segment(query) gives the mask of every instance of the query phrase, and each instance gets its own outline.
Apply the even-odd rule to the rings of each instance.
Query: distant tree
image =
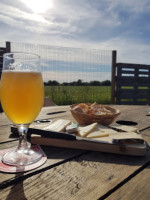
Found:
[[[78,79],[77,84],[77,86],[82,86],[82,80],[80,79]]]
[[[78,81],[68,82],[64,82],[61,84],[57,81],[55,80],[49,80],[48,82],[44,82],[45,87],[46,85],[53,86],[57,86],[61,85],[65,86],[111,86],[111,81],[109,80],[102,81],[102,82],[94,80],[95,81],[86,82],[82,82],[82,80],[80,79],[76,80]]]
[[[68,86],[70,84],[67,82],[63,82],[62,85],[64,86]]]
[[[44,82],[44,86],[47,86],[49,84],[46,82]]]
[[[59,81],[58,83],[55,79],[53,82],[54,87],[55,86],[61,85],[59,83]]]
[[[110,80],[106,80],[102,82],[101,81],[101,86],[110,86],[111,85],[111,81]]]
[[[52,85],[52,81],[50,79],[47,83],[47,85]]]
[[[60,85],[59,82],[58,82],[55,80],[51,81],[50,79],[48,82],[48,85],[52,86],[56,86]]]
[[[77,85],[75,81],[71,82],[68,84],[71,86],[76,86]]]
[[[102,84],[98,81],[91,81],[89,84],[89,85],[94,86],[100,86]]]

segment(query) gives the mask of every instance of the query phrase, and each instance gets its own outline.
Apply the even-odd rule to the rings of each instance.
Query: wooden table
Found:
[[[42,147],[48,158],[47,162],[44,165],[37,169],[29,172],[24,173],[12,174],[0,173],[0,200],[21,200],[25,199],[32,200],[39,199],[57,200],[61,199],[62,200],[85,200],[105,199],[114,200],[128,200],[133,199],[146,200],[150,199],[149,181],[150,175],[150,152],[148,147],[145,156],[139,157],[113,154],[109,153],[95,152],[84,150],[71,149],[54,147]],[[138,127],[148,144],[150,143],[150,116],[146,116],[148,107],[144,106],[121,106],[115,105],[116,108],[120,109],[121,114],[116,120],[130,120],[138,123],[137,127]],[[53,120],[60,119],[69,119],[74,121],[69,110],[69,106],[55,106],[43,108],[37,119],[49,119]],[[0,149],[2,149],[15,146],[19,141],[14,138],[10,138],[10,128],[11,124],[4,114],[0,114]],[[67,111],[62,113],[50,114],[57,111]]]

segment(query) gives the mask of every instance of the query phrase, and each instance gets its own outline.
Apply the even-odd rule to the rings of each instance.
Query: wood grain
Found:
[[[93,200],[102,197],[137,171],[144,165],[150,161],[150,151],[146,151],[146,156],[142,157],[127,156],[121,155],[115,155],[107,153],[94,152],[52,147],[42,147],[48,158],[47,163],[40,168],[27,173],[16,174],[0,174],[1,178],[1,182],[0,186],[5,186],[0,192],[0,199],[5,200],[13,199],[17,200],[24,199],[29,199],[33,200],[37,199],[41,200],[46,199],[56,200],[61,199],[71,199],[75,200],[82,199]],[[121,113],[116,120],[130,120],[138,123],[137,127],[140,130],[144,129],[141,133],[148,143],[150,144],[149,129],[145,129],[149,127],[150,117],[146,116],[148,108],[147,106],[123,106],[114,105],[114,107],[120,109]],[[135,186],[132,190],[132,182],[129,181],[118,190],[118,191],[125,186],[127,187],[122,190],[122,195],[126,195],[127,191],[131,189],[130,195],[125,197],[128,199],[142,200],[141,195],[145,192],[143,188],[146,188],[145,200],[149,194],[148,190],[149,178],[148,173],[150,168],[147,168],[147,171],[145,170],[138,175],[136,181],[134,181]],[[37,119],[49,119],[54,120],[62,118],[65,119],[70,119],[71,121],[75,121],[72,116],[69,110],[69,106],[57,106],[53,107],[44,107]],[[16,145],[18,141],[10,142],[14,138],[9,139],[10,131],[10,126],[8,126],[9,122],[3,113],[0,117],[0,149]],[[63,110],[68,112],[50,115],[52,112],[61,111]],[[118,198],[114,191],[114,198],[112,195],[112,199]],[[133,195],[136,190],[136,199]],[[140,186],[140,180],[142,180],[142,186]],[[133,189],[137,186],[138,190]],[[138,178],[140,174],[143,176]]]
[[[0,113],[0,128],[1,130],[1,126],[12,124],[6,116],[4,112]]]
[[[124,185],[111,195],[107,198],[105,199],[110,200],[123,200],[132,199],[149,200],[150,198],[149,182],[150,178],[150,167],[149,167],[145,169],[139,174],[138,174],[126,184]]]
[[[29,174],[32,174],[36,172],[37,171],[44,171],[44,170],[52,167],[53,165],[58,164],[62,162],[66,162],[64,161],[67,160],[77,156],[81,155],[86,151],[80,150],[76,150],[64,148],[61,149],[56,147],[47,147],[41,146],[41,147],[47,156],[47,161],[44,165],[37,169],[27,172],[23,174],[20,175],[23,176],[29,176]],[[15,178],[15,174],[6,174],[2,173],[1,175],[0,188],[1,188],[5,187],[6,183],[5,185],[6,180],[7,182],[11,182]],[[16,142],[13,142],[1,144],[1,149],[9,148],[13,147],[17,147],[18,143],[18,141],[14,141]]]
[[[24,174],[27,175],[35,171],[43,169],[49,167],[49,168],[55,164],[61,162],[79,155],[85,152],[86,151],[80,150],[73,150],[64,148],[62,149],[55,147],[42,147],[45,153],[48,157],[46,164],[45,164],[39,168],[32,171],[32,172],[28,172]],[[6,123],[8,122],[7,118],[4,113],[2,114],[1,115],[3,120],[1,121],[0,122],[0,140],[1,146],[0,144],[0,149],[2,149],[14,147],[16,146],[17,148],[18,141],[13,141],[17,139],[16,137],[12,137],[11,135],[10,128],[10,123]],[[43,108],[40,114],[36,120],[35,121],[37,120],[50,118],[50,119],[54,120],[60,117],[64,118],[64,116],[66,113],[55,114],[51,116],[51,113],[54,112],[65,110],[67,108],[64,106],[60,107],[62,108],[58,107],[55,109],[52,107],[47,108]],[[1,174],[1,182],[0,186],[3,186],[3,183],[5,186],[5,181],[15,180],[15,175],[13,174]],[[36,125],[37,123],[35,122],[34,124]],[[20,175],[23,176],[25,176],[24,175]]]
[[[2,143],[8,141],[10,141],[15,139],[17,138],[10,138],[11,133],[10,130],[10,126],[6,125],[2,126],[0,128],[0,144]],[[0,150],[1,148],[1,144],[0,146]]]
[[[90,200],[98,199],[110,190],[115,186],[126,178],[146,162],[146,157],[142,158],[123,156],[118,156],[109,154],[94,152],[92,152],[85,155],[79,157],[54,168],[45,171],[29,178],[25,180],[19,184],[16,184],[1,191],[1,197],[11,196],[11,198],[19,199],[19,195],[22,195],[28,199],[32,200],[37,199],[41,200],[44,199],[50,200],[49,199],[57,200],[59,199],[64,200],[68,199],[73,200],[83,199]],[[18,194],[16,197],[16,193]]]
[[[104,143],[102,140],[101,144],[99,140],[99,142],[88,141],[80,140],[66,140],[51,138],[46,138],[38,136],[32,136],[31,139],[32,144],[36,144],[48,146],[66,147],[67,148],[80,149],[87,150],[104,152],[111,153],[127,155],[141,156],[145,156],[146,152],[146,145],[145,143],[141,144],[137,144],[123,145],[116,144]]]

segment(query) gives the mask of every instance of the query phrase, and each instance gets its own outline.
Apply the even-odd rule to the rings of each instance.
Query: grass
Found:
[[[76,103],[87,102],[95,102],[103,104],[110,104],[111,88],[110,86],[45,86],[45,96],[48,97],[54,102],[58,105],[68,105]]]

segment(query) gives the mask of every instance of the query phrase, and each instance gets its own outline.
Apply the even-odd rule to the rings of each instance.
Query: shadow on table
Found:
[[[64,160],[68,157],[72,157],[68,155],[71,153],[75,155],[75,157],[70,161],[82,162],[83,160],[85,161],[92,162],[111,163],[121,165],[119,164],[125,165],[136,166],[140,166],[149,161],[150,161],[150,151],[148,150],[146,151],[146,155],[144,156],[137,156],[123,155],[110,153],[106,153],[93,151],[79,150],[75,149],[63,148],[47,146],[42,146],[43,151],[46,153],[48,160],[60,159]]]
[[[15,179],[18,179],[16,180],[20,179],[20,180],[18,185],[17,182],[13,184],[15,185],[11,186],[11,188],[7,197],[6,200],[14,200],[12,199],[17,200],[27,200],[26,196],[25,198],[23,183],[23,180],[21,180],[21,177],[23,177],[24,173],[19,173],[15,175]]]
[[[142,165],[150,160],[150,152],[148,151],[146,155],[146,156],[141,157],[137,156],[130,156],[114,154],[97,152],[80,150],[70,149],[66,148],[48,147],[42,147],[42,148],[47,155],[48,161],[47,159],[47,164],[35,170],[31,171],[26,174],[27,173],[19,173],[15,175],[15,178],[13,178],[14,182],[6,199],[7,200],[21,200],[19,199],[27,200],[27,199],[24,192],[24,179],[25,179],[32,176],[54,167],[53,164],[57,166],[60,164],[65,164],[66,162],[70,162],[73,164],[74,162],[78,163],[84,167],[87,165],[89,170],[89,168],[93,169],[98,169],[98,171],[104,168],[106,172],[109,171],[111,175],[112,171],[113,173],[113,168],[118,166],[117,174],[118,170],[122,169],[122,167],[118,165],[133,166],[142,166]],[[105,164],[107,163],[108,165]],[[70,167],[72,166],[71,164]],[[125,169],[126,171],[126,166]],[[134,167],[133,170],[134,172]]]

